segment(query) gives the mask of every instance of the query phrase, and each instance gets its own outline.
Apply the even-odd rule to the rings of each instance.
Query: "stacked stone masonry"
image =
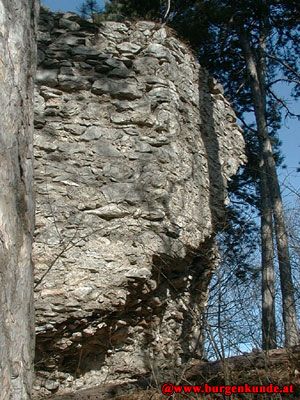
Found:
[[[196,344],[199,336],[200,316],[206,301],[208,284],[218,259],[214,238],[228,202],[226,187],[230,178],[244,161],[244,142],[233,111],[223,95],[222,87],[199,66],[190,50],[165,27],[151,22],[122,23],[108,22],[96,26],[73,13],[53,14],[42,11],[40,21],[35,117],[35,184],[37,207],[34,251],[35,273],[36,339],[36,396],[115,381],[123,381],[139,375],[180,369],[186,359],[200,353]]]

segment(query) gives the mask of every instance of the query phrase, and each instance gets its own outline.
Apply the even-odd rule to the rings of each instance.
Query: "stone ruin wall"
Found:
[[[97,27],[72,13],[50,14],[42,11],[40,23],[35,118],[35,176],[37,203],[34,254],[35,270],[36,344],[36,391],[39,395],[112,381],[120,381],[151,372],[180,369],[188,357],[200,355],[196,344],[199,334],[199,316],[206,302],[208,285],[218,258],[214,237],[228,201],[226,187],[228,181],[244,160],[244,142],[233,111],[224,96],[222,88],[200,68],[190,51],[164,27],[152,22],[121,23],[107,22]]]

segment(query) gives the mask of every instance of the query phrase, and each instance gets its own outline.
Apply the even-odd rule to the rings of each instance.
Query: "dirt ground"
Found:
[[[184,393],[162,394],[162,387],[165,382],[155,383],[151,377],[143,378],[134,382],[115,385],[114,384],[90,388],[61,395],[46,397],[50,400],[140,400],[183,399],[216,400],[223,399],[238,400],[300,400],[300,345],[292,349],[280,349],[267,352],[256,352],[212,362],[197,362],[184,372],[180,385],[201,385],[204,389],[206,384],[221,390],[220,386],[241,386],[246,385],[273,387],[277,384],[281,388],[286,387],[293,390],[293,393],[258,393],[254,394],[242,393],[225,394],[223,388],[221,393],[200,394]]]

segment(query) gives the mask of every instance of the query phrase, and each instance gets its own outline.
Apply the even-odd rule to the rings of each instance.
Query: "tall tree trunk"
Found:
[[[33,370],[34,326],[33,297],[33,271],[31,259],[31,250],[34,222],[33,173],[32,160],[33,98],[33,80],[35,65],[35,21],[38,10],[38,2],[34,0],[13,1],[9,0],[0,0],[0,288],[0,400],[25,400],[31,397]]]
[[[262,269],[262,350],[268,350],[276,348],[276,330],[275,307],[275,287],[274,264],[273,230],[272,221],[272,212],[268,192],[266,171],[264,165],[263,160],[261,160],[260,171],[261,215],[261,225]]]
[[[272,146],[268,131],[267,125],[264,93],[262,93],[262,79],[265,83],[265,77],[262,70],[260,69],[261,65],[256,65],[255,61],[247,34],[243,29],[242,25],[236,25],[237,31],[245,59],[250,82],[252,98],[254,106],[257,128],[257,133],[260,144],[261,154],[264,162],[268,179],[267,180],[272,207],[272,211],[274,218],[277,249],[280,274],[282,296],[283,308],[283,316],[285,331],[285,346],[292,346],[299,343],[299,334],[295,304],[291,270],[287,235],[282,201]]]

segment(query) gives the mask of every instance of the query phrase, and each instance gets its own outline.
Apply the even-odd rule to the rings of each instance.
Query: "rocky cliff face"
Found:
[[[199,342],[201,331],[200,316],[206,301],[208,284],[218,258],[214,239],[227,202],[226,183],[244,160],[242,134],[235,121],[235,116],[219,85],[200,68],[190,51],[165,28],[154,23],[141,21],[133,24],[108,22],[96,27],[72,13],[53,15],[42,12],[39,39],[39,59],[36,91],[35,140],[37,212],[34,254],[36,274],[35,283],[37,336],[36,347],[37,391],[47,393],[72,386],[99,384],[106,381],[121,380],[147,373],[180,368],[187,358],[201,353]]]

